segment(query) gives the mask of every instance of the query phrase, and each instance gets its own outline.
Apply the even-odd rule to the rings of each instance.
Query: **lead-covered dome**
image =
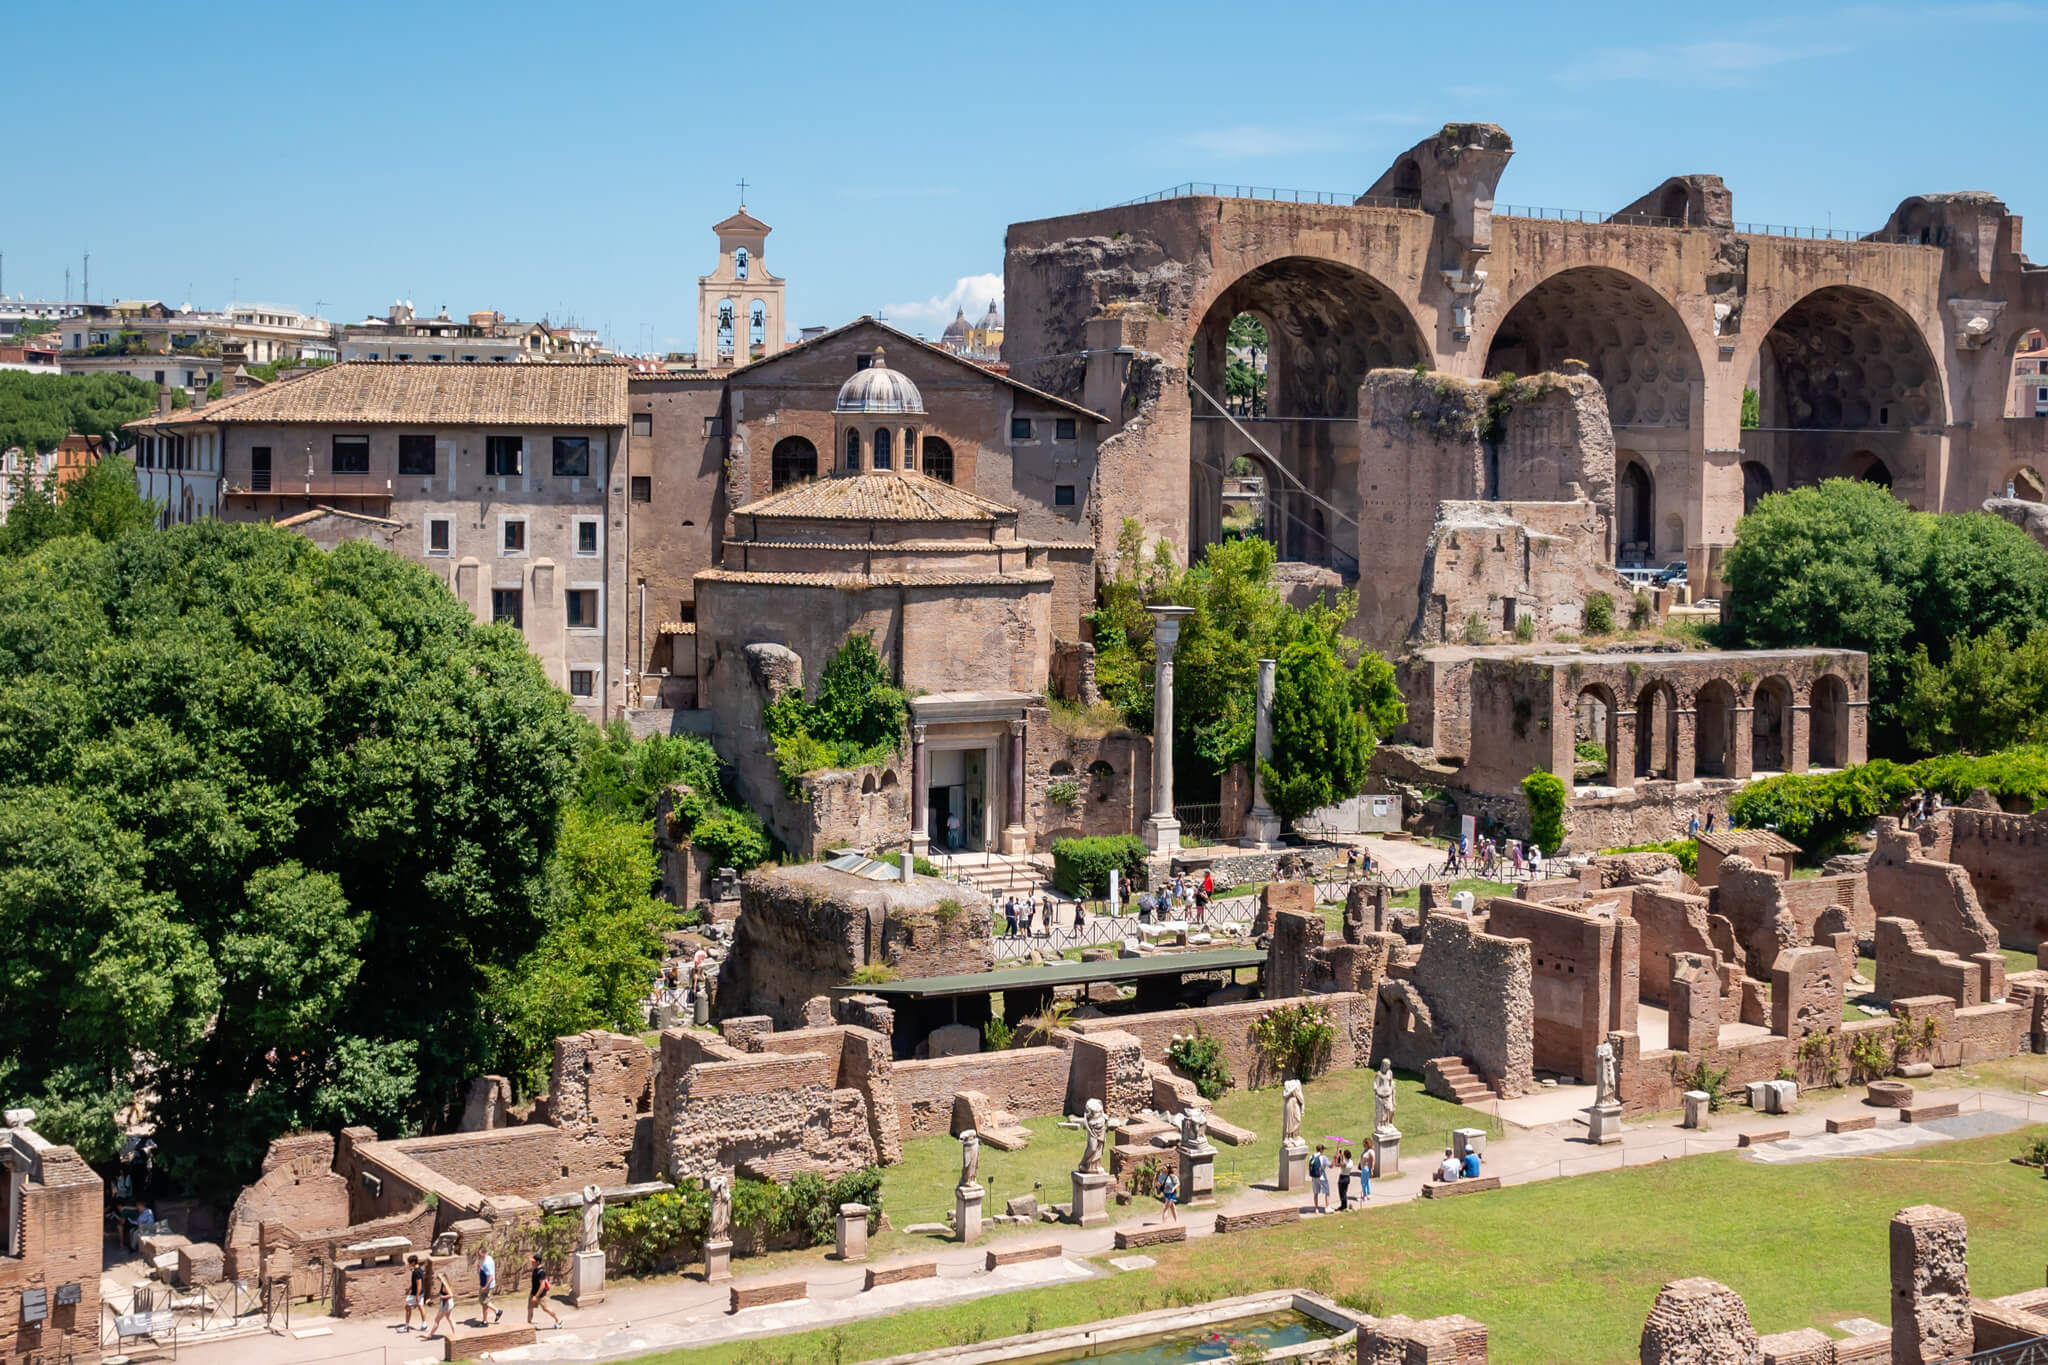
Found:
[[[858,371],[842,385],[835,403],[835,413],[894,414],[923,414],[925,410],[920,391],[907,375],[887,368],[882,348],[877,347],[868,366]]]

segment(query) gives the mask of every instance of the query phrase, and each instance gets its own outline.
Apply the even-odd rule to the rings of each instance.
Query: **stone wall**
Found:
[[[227,1275],[238,1278],[256,1274],[261,1225],[272,1222],[307,1228],[339,1227],[351,1221],[351,1183],[334,1169],[336,1145],[332,1134],[311,1133],[282,1136],[271,1143],[258,1179],[241,1191],[229,1215],[229,1228],[223,1247]]]
[[[1442,502],[1424,554],[1414,638],[1428,644],[1514,639],[1520,622],[1530,621],[1536,639],[1584,629],[1585,603],[1596,592],[1627,602],[1626,588],[1608,566],[1611,508],[1581,500],[1564,502]]]
[[[894,1064],[896,1109],[905,1138],[948,1132],[954,1096],[963,1089],[985,1093],[995,1107],[1023,1119],[1065,1113],[1071,1059],[1067,1050],[1047,1045]]]
[[[0,1151],[6,1151],[8,1164],[25,1178],[17,1227],[20,1255],[0,1255],[0,1361],[25,1364],[32,1361],[96,1361],[100,1358],[103,1185],[99,1177],[72,1147],[50,1144],[27,1127],[0,1128]],[[39,1328],[29,1327],[21,1310],[21,1291],[33,1288],[45,1290],[49,1316]],[[76,1287],[77,1303],[59,1303],[59,1289]]]
[[[1635,920],[1615,914],[1618,902],[1605,914],[1574,908],[1540,905],[1501,896],[1486,905],[1485,933],[1501,938],[1527,940],[1530,946],[1533,1029],[1532,1066],[1560,1075],[1588,1078],[1596,1073],[1596,1049],[1612,1031],[1635,1032],[1640,996],[1640,930]]]
[[[1916,831],[1932,857],[1961,866],[1967,873],[1982,910],[2005,946],[2020,949],[2035,948],[2048,939],[2048,810],[2022,815],[1949,807],[1934,816]]]
[[[818,865],[759,869],[742,880],[742,908],[732,948],[720,970],[718,1002],[722,1014],[768,1014],[782,1028],[802,1025],[805,1001],[845,984],[862,966],[886,966],[902,978],[988,971],[994,963],[988,898],[971,888],[920,876],[909,883],[871,881]]]
[[[1049,851],[1053,838],[1137,833],[1149,811],[1152,749],[1150,737],[1118,730],[1097,737],[1055,726],[1046,707],[1033,705],[1026,711],[1025,762],[1026,823],[1037,851]],[[1051,782],[1068,779],[1079,785],[1079,797],[1072,805],[1054,805],[1046,795]]]
[[[548,1115],[551,1124],[564,1135],[564,1156],[576,1170],[592,1175],[587,1183],[620,1184],[653,1179],[654,1165],[651,1118],[653,1054],[646,1044],[631,1036],[593,1030],[554,1040]]]
[[[834,1177],[880,1161],[866,1099],[860,1091],[836,1088],[833,1061],[815,1052],[785,1056],[766,1052],[742,1061],[701,1063],[684,1072],[676,1083],[673,1103],[664,1107],[670,1125],[656,1135],[664,1153],[663,1172],[671,1180],[704,1179],[723,1171],[779,1182],[803,1170]]]
[[[1897,820],[1886,816],[1878,822],[1878,843],[1866,866],[1870,903],[1876,917],[1898,917],[1918,926],[1928,948],[1983,964],[1983,977],[1977,992],[1980,999],[1990,1000],[2002,994],[2003,966],[1999,937],[1979,905],[1970,877],[1961,866],[1929,858],[1917,837],[1901,830]]]
[[[1727,918],[1745,955],[1746,970],[1750,976],[1765,977],[1780,952],[1814,943],[1822,930],[1850,932],[1865,940],[1875,933],[1875,914],[1863,874],[1789,880],[1738,855],[1721,860],[1710,898],[1712,912]]]
[[[1459,1056],[1504,1099],[1521,1095],[1534,1086],[1534,1048],[1533,957],[1528,940],[1495,936],[1457,912],[1435,912],[1425,919],[1422,954],[1413,972],[1413,984],[1429,1007],[1438,1056]]]
[[[1677,892],[1638,887],[1633,889],[1631,913],[1639,928],[1641,1000],[1663,1006],[1671,1000],[1672,954],[1692,953],[1719,961],[1710,938],[1708,927],[1708,903],[1706,898]]]
[[[1252,1025],[1260,1016],[1291,1001],[1255,1000],[1232,1004],[1116,1016],[1112,1018],[1075,1020],[1072,1030],[1083,1038],[1113,1030],[1137,1038],[1147,1059],[1163,1063],[1174,1035],[1198,1032],[1218,1040],[1222,1048],[1221,1060],[1236,1087],[1250,1089],[1279,1083],[1252,1038]],[[1332,1014],[1338,1037],[1325,1070],[1347,1070],[1372,1064],[1373,997],[1350,992],[1337,992],[1306,997]]]

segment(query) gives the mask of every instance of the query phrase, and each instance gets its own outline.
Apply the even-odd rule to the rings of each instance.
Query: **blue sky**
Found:
[[[696,276],[711,266],[710,224],[732,211],[744,175],[750,209],[775,227],[766,262],[789,280],[790,328],[876,312],[934,336],[960,299],[978,314],[1000,269],[1006,224],[1104,205],[1191,179],[1361,191],[1403,150],[1448,120],[1501,122],[1519,148],[1498,191],[1502,203],[1613,210],[1677,172],[1716,171],[1733,189],[1737,220],[1873,228],[1909,193],[1990,189],[2017,212],[2046,211],[2038,136],[2026,112],[2039,89],[2048,1],[1912,5],[1348,4],[695,4],[361,3],[190,10],[154,3],[9,1],[0,22],[17,101],[0,149],[0,245],[7,293],[57,297],[89,249],[95,294],[221,306],[234,296],[357,318],[407,296],[422,308],[573,318],[631,350],[692,347]]]

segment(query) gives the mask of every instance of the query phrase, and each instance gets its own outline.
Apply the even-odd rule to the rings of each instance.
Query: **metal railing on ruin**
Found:
[[[1144,195],[1109,206],[1119,208],[1190,197],[1214,197],[1262,200],[1276,202],[1397,209],[1418,209],[1420,205],[1417,196],[1363,194],[1353,191],[1318,191],[1203,182],[1187,182],[1150,194]]]
[[[1964,1356],[1944,1358],[1929,1365],[2048,1365],[2048,1337],[2038,1337]]]

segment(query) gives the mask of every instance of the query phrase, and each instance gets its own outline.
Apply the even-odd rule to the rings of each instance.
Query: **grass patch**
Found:
[[[2036,952],[2003,948],[2001,950],[2006,960],[2006,969],[2008,974],[2036,970],[2039,964]]]
[[[1374,1111],[1371,1070],[1350,1070],[1328,1073],[1304,1087],[1305,1116],[1302,1136],[1312,1147],[1337,1135],[1351,1140],[1354,1158],[1372,1130]],[[1459,1127],[1481,1128],[1497,1140],[1505,1131],[1500,1120],[1479,1110],[1453,1104],[1425,1093],[1419,1075],[1396,1072],[1396,1124],[1406,1138],[1417,1140],[1422,1157],[1450,1144],[1450,1130]],[[1249,1149],[1219,1148],[1219,1184],[1223,1154],[1236,1150],[1256,1153],[1257,1180],[1270,1180],[1279,1127],[1280,1089],[1277,1085],[1254,1091],[1232,1090],[1212,1107],[1227,1122],[1253,1129],[1261,1139]],[[1330,1143],[1333,1159],[1337,1144]],[[1404,1150],[1404,1165],[1411,1154]]]
[[[1512,896],[1518,888],[1514,884],[1477,878],[1453,880],[1449,885],[1450,894],[1455,894],[1460,891],[1471,891],[1479,905],[1483,907],[1488,898],[1499,896]],[[1420,888],[1414,888],[1398,894],[1390,899],[1389,906],[1395,908],[1418,908],[1420,901]]]
[[[737,1365],[743,1361],[859,1360],[971,1342],[1324,1278],[1332,1295],[1377,1294],[1388,1310],[1419,1318],[1461,1312],[1487,1323],[1495,1362],[1634,1362],[1644,1320],[1663,1282],[1697,1274],[1727,1283],[1743,1295],[1760,1334],[1816,1326],[1834,1336],[1834,1322],[1853,1316],[1889,1319],[1887,1220],[1903,1206],[1932,1201],[1969,1219],[1971,1288],[1986,1297],[2037,1287],[2040,1174],[2007,1160],[2027,1138],[2048,1133],[2036,1129],[1865,1158],[1769,1166],[1726,1153],[1515,1187],[1483,1197],[1411,1204],[1155,1250],[1158,1266],[1103,1279],[848,1323],[832,1329],[651,1356],[660,1365]],[[1321,1130],[1316,1083],[1310,1090],[1311,1130]],[[1484,1268],[1484,1273],[1446,1273],[1458,1266]]]

